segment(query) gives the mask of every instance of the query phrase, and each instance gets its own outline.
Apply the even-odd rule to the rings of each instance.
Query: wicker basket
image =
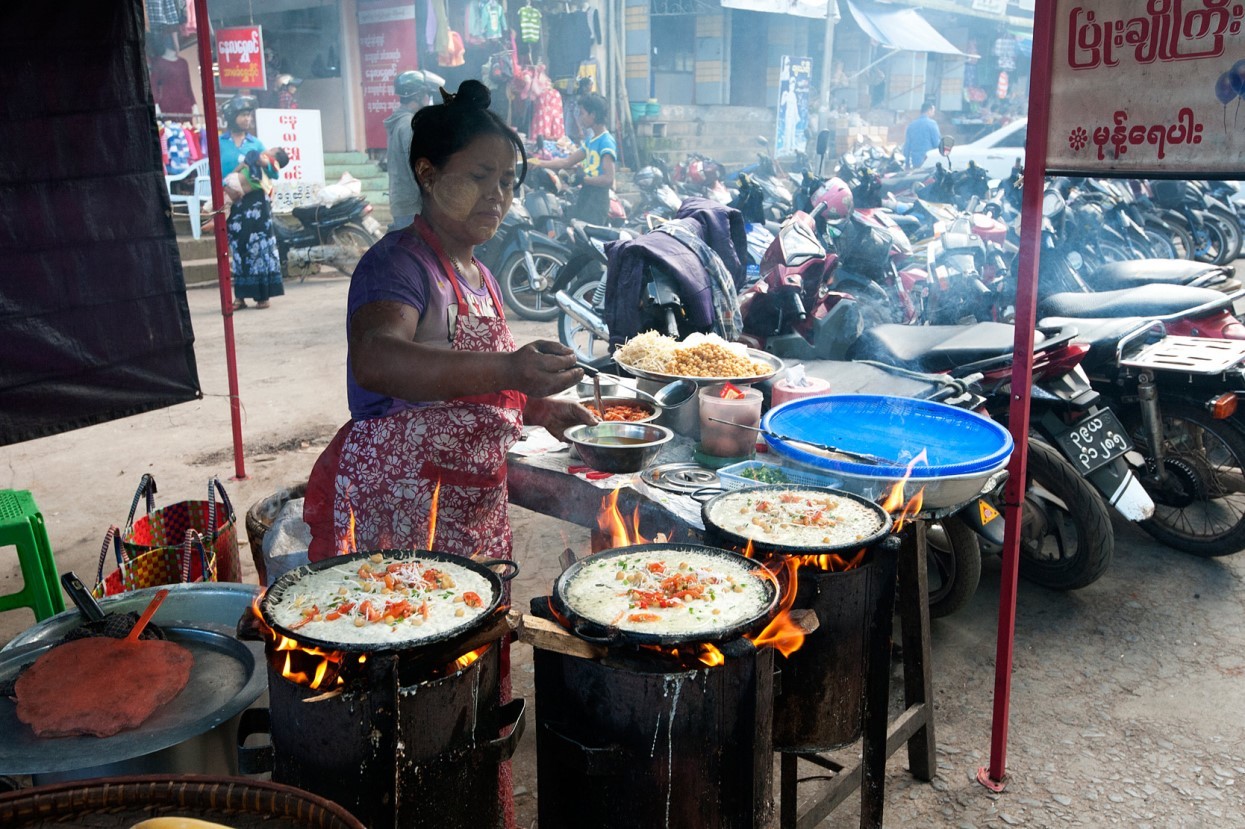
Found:
[[[79,781],[31,788],[0,795],[0,825],[9,829],[32,829],[36,827],[89,826],[93,828],[130,827],[149,818],[179,816],[219,823],[238,829],[295,829],[365,829],[362,824],[338,804],[291,786],[242,778],[175,775],[104,778],[86,783]]]
[[[260,586],[267,584],[267,577],[263,551],[263,541],[266,534],[286,503],[291,500],[304,497],[307,485],[305,481],[284,488],[252,505],[246,515],[246,530],[252,558],[257,571]]]

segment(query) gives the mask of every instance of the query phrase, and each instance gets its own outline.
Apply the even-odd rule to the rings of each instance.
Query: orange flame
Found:
[[[841,572],[853,569],[861,566],[868,551],[867,548],[860,548],[850,559],[837,554],[802,555],[796,557],[801,566],[818,569],[829,572]]]
[[[905,504],[904,497],[904,488],[909,479],[916,464],[921,463],[928,465],[928,458],[927,451],[923,450],[909,462],[902,477],[892,486],[881,507],[887,512],[893,514],[898,510],[901,514],[894,527],[895,533],[901,530],[905,522],[920,511],[923,501],[924,486],[910,499]]]
[[[782,567],[787,570],[787,587],[780,599],[779,611],[767,626],[759,634],[744,636],[758,648],[767,645],[772,645],[784,656],[789,656],[801,647],[805,638],[805,632],[791,619],[790,610],[795,601],[800,563],[794,556],[782,559]],[[771,573],[770,578],[775,578]]]
[[[693,656],[700,662],[708,667],[717,667],[725,663],[725,657],[720,650],[710,643],[687,644],[684,648],[653,645],[640,646],[644,649],[664,654],[677,659],[683,659],[685,655],[689,657]],[[687,651],[694,651],[694,653],[687,653]]]
[[[647,543],[648,541],[639,531],[639,510],[638,503],[632,515],[630,526],[617,507],[620,489],[615,489],[603,499],[601,509],[598,515],[598,527],[606,539],[609,549]]]
[[[430,551],[435,549],[434,544],[437,523],[439,496],[441,482],[439,477],[431,498],[427,547]]]
[[[251,606],[252,612],[259,621],[259,628],[269,645],[268,652],[274,668],[278,669],[283,677],[297,684],[318,690],[345,683],[339,673],[346,656],[343,652],[302,645],[298,641],[277,633],[265,622],[259,608],[262,594],[254,599]]]
[[[356,527],[355,518],[352,506],[349,512],[348,524],[346,536],[339,543],[338,555],[348,555],[353,553],[357,550],[355,527]]]
[[[698,657],[701,662],[710,667],[715,667],[724,664],[725,658],[721,651],[712,644],[704,643],[700,646],[700,652]]]
[[[477,661],[490,646],[487,644],[475,650],[467,652],[455,660],[452,666],[454,671],[462,670]]]

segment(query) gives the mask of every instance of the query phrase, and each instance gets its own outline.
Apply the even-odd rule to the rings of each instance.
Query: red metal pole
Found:
[[[1005,540],[1000,592],[990,766],[978,769],[977,780],[994,791],[1001,791],[1006,784],[1006,754],[1013,659],[1021,516],[1025,490],[1038,270],[1041,238],[1042,206],[1047,155],[1047,136],[1056,0],[1038,0],[1034,17],[1034,45],[1031,68],[1017,291],[1014,348],[1009,423],[1015,446],[1005,490]]]
[[[213,211],[213,222],[218,268],[221,311],[224,322],[224,334],[236,479],[247,478],[244,464],[240,398],[233,321],[233,305],[226,225],[226,219],[222,212]],[[213,63],[207,0],[194,0],[200,70],[204,103],[205,122],[208,138],[206,147],[210,165],[211,185],[214,206],[224,204],[219,138],[216,117],[215,83],[212,69]]]

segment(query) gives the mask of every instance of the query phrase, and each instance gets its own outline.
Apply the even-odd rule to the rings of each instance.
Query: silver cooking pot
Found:
[[[237,775],[236,739],[239,715],[266,692],[267,680],[262,644],[238,641],[235,634],[237,623],[258,595],[259,586],[211,583],[170,585],[170,593],[151,620],[172,640],[188,648],[196,658],[188,686],[139,727],[104,738],[88,737],[39,738],[17,718],[14,702],[0,697],[0,775],[30,775],[36,785],[101,777],[161,773]],[[32,627],[0,649],[0,681],[12,679],[26,665],[59,642],[65,634],[83,622],[77,609],[56,615]],[[99,603],[104,613],[142,612],[159,588],[149,588],[103,599]]]

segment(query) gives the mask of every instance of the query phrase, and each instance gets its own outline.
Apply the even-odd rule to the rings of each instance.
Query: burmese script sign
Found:
[[[1245,41],[1245,0],[1057,0],[1049,130],[1048,169],[1063,172],[1153,174],[1218,174],[1222,177],[1245,177]]]

